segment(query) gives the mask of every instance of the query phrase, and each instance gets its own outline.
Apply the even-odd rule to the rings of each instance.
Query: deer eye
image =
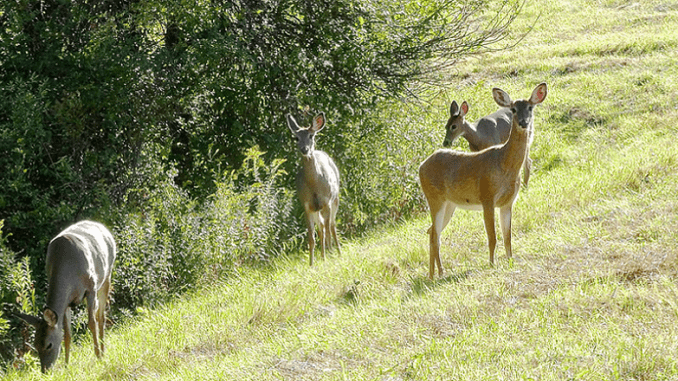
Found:
[[[516,114],[517,113],[517,109],[515,107],[511,107],[510,109],[513,114]]]
[[[53,345],[52,343],[49,343],[46,347],[45,349],[47,350],[51,350],[51,349]]]

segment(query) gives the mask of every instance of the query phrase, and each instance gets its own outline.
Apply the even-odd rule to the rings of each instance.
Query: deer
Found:
[[[314,117],[310,126],[306,127],[300,127],[292,115],[287,113],[287,122],[289,128],[296,139],[301,156],[301,166],[296,177],[296,184],[297,194],[303,208],[308,231],[309,263],[313,267],[315,243],[315,225],[318,225],[318,233],[322,259],[325,259],[325,247],[330,247],[330,240],[333,239],[340,256],[341,252],[336,230],[336,219],[339,203],[340,180],[338,168],[328,154],[320,150],[315,150],[315,135],[324,128],[326,121],[325,114],[321,113]]]
[[[469,142],[469,149],[473,152],[480,151],[492,146],[502,144],[507,141],[511,130],[511,122],[512,114],[510,109],[503,107],[491,114],[478,119],[475,123],[470,123],[464,119],[469,110],[469,104],[464,100],[460,107],[455,100],[451,102],[450,109],[450,117],[445,127],[446,133],[442,146],[449,149],[458,137],[462,136]],[[523,166],[523,183],[527,188],[531,170],[532,161],[529,157],[529,149],[533,139],[533,134],[530,130],[530,137],[526,154],[526,159]]]
[[[55,364],[60,353],[62,340],[64,341],[65,361],[68,365],[71,340],[71,308],[86,299],[88,316],[88,327],[92,334],[95,354],[99,359],[104,353],[104,341],[105,311],[111,287],[111,273],[116,254],[116,244],[110,231],[101,223],[86,220],[75,223],[64,230],[51,240],[47,248],[46,269],[48,284],[45,307],[41,317],[15,312],[15,315],[36,328],[34,346],[38,353],[43,374]]]
[[[536,85],[529,99],[512,100],[508,93],[498,88],[492,90],[494,100],[499,106],[507,108],[511,113],[511,128],[507,141],[500,145],[495,145],[477,152],[465,152],[448,149],[439,149],[423,161],[419,168],[420,184],[430,209],[432,224],[429,230],[430,247],[429,278],[434,279],[436,265],[441,278],[443,273],[440,257],[440,235],[449,222],[457,208],[483,211],[485,228],[488,239],[490,265],[494,267],[494,257],[496,244],[495,221],[495,208],[500,209],[500,222],[507,258],[512,259],[511,238],[511,224],[512,210],[520,188],[519,172],[524,163],[532,134],[534,107],[543,102],[547,95],[547,83]]]

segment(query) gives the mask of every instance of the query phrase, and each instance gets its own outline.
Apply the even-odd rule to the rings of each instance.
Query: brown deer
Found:
[[[66,363],[68,364],[71,339],[71,306],[81,303],[83,299],[87,299],[88,327],[92,333],[95,353],[100,358],[104,352],[104,342],[105,310],[111,285],[111,273],[116,254],[116,246],[112,235],[104,225],[90,221],[82,221],[70,226],[55,237],[48,245],[46,261],[46,269],[48,284],[46,304],[42,317],[15,313],[19,317],[36,328],[34,346],[38,353],[42,371],[46,372],[56,361],[60,353],[62,339],[64,342]]]
[[[305,216],[308,229],[308,241],[310,254],[309,261],[313,266],[315,241],[314,236],[315,225],[318,225],[321,253],[321,257],[325,259],[325,246],[330,247],[330,240],[333,239],[339,253],[341,252],[336,230],[336,216],[339,204],[339,172],[334,162],[325,152],[315,149],[315,134],[324,128],[326,121],[324,113],[321,113],[314,117],[311,127],[301,128],[289,113],[287,119],[288,126],[297,140],[298,146],[302,155],[302,165],[296,177],[297,193],[305,212]]]
[[[443,146],[447,148],[451,147],[455,140],[462,135],[469,143],[469,149],[473,152],[480,151],[492,146],[502,144],[506,142],[511,131],[511,124],[512,114],[510,109],[506,108],[501,108],[493,113],[479,119],[474,123],[470,123],[465,120],[465,116],[469,109],[468,103],[464,100],[460,107],[455,100],[450,105],[450,117],[445,127],[446,133]],[[526,154],[526,159],[523,165],[523,181],[526,187],[528,186],[532,161],[529,157],[529,149],[534,135],[530,131],[530,137]]]
[[[512,258],[511,243],[511,220],[512,208],[520,189],[519,171],[525,160],[532,133],[534,107],[543,102],[547,94],[547,85],[541,82],[533,91],[529,99],[512,101],[507,93],[497,88],[493,88],[493,96],[496,103],[509,109],[512,115],[510,133],[506,142],[477,152],[464,152],[445,149],[441,149],[432,154],[420,165],[419,172],[420,183],[430,208],[432,225],[429,230],[430,240],[430,266],[429,277],[433,279],[436,264],[441,277],[443,273],[440,258],[440,235],[452,217],[456,208],[482,210],[489,244],[490,264],[494,264],[496,237],[494,222],[495,218],[495,208],[500,208],[500,221],[507,257]]]

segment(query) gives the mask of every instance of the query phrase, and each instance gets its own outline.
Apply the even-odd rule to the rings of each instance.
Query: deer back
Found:
[[[115,243],[111,234],[102,224],[91,221],[81,221],[67,228],[54,238],[48,246],[46,262],[46,269],[49,286],[47,298],[47,306],[51,307],[52,300],[55,305],[60,305],[59,299],[67,298],[69,303],[75,304],[80,303],[85,292],[99,290],[105,281],[109,280],[115,258]]]

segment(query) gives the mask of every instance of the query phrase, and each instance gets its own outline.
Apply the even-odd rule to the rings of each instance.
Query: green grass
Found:
[[[309,269],[304,252],[293,258],[279,259],[269,270],[240,268],[240,272],[108,331],[106,358],[96,362],[88,335],[75,347],[68,368],[61,357],[55,370],[45,377],[31,364],[5,374],[5,379],[104,380],[223,380],[428,380],[529,379],[552,380],[645,380],[678,379],[678,147],[678,82],[678,6],[668,1],[633,1],[535,0],[526,5],[524,17],[515,24],[516,37],[540,15],[533,31],[514,50],[473,57],[460,64],[452,74],[456,84],[438,99],[439,111],[428,116],[429,125],[416,127],[428,135],[434,128],[442,139],[448,101],[466,99],[471,105],[469,121],[496,109],[489,90],[499,86],[515,97],[527,97],[538,82],[548,82],[549,96],[536,112],[536,138],[531,151],[534,163],[529,190],[522,190],[514,210],[513,230],[514,262],[508,263],[500,243],[496,268],[490,268],[481,213],[458,211],[443,234],[441,257],[446,276],[430,282],[428,276],[428,215],[379,231],[364,239],[344,243],[342,258],[333,257]]]

